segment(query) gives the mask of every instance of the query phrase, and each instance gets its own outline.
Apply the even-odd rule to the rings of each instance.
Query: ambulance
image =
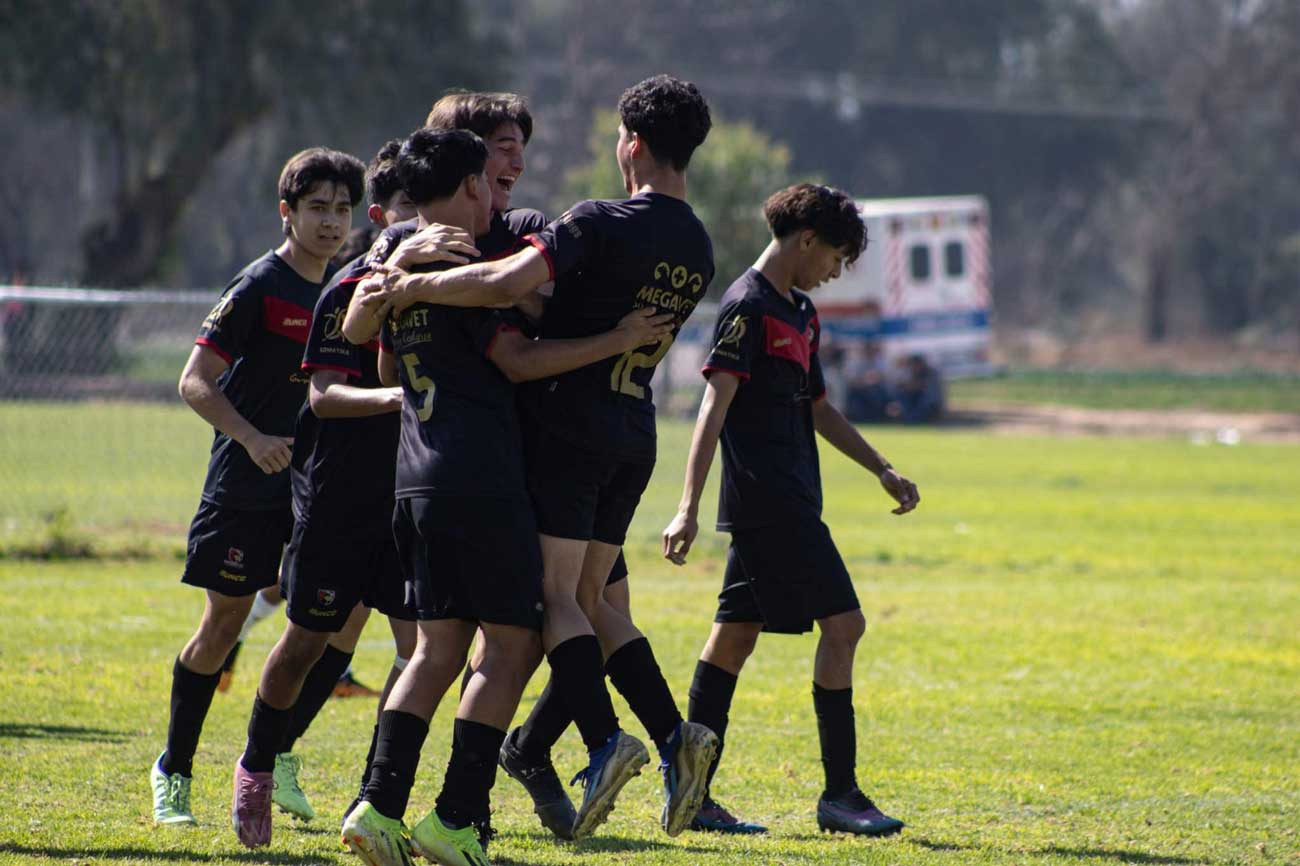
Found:
[[[859,259],[838,278],[819,287],[813,295],[827,342],[841,350],[874,341],[887,362],[920,353],[948,379],[994,373],[990,360],[991,273],[989,207],[982,196],[953,196],[949,197],[858,200],[870,243]]]

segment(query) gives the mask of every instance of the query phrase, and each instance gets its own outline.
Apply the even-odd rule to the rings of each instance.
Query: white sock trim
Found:
[[[399,671],[404,671],[409,663],[410,659],[395,654],[393,665],[394,668]]]

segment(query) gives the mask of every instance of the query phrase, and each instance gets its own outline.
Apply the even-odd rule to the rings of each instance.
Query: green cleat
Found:
[[[433,810],[428,815],[416,825],[412,831],[411,847],[416,854],[442,866],[491,866],[480,842],[479,831],[473,824],[454,830],[446,826]]]
[[[364,861],[369,866],[414,866],[409,847],[409,836],[406,828],[400,820],[388,818],[380,813],[367,801],[363,801],[350,812],[342,827],[341,843]]]
[[[274,782],[273,803],[283,811],[300,820],[309,821],[315,817],[315,812],[299,784],[298,777],[303,765],[302,758],[291,753],[277,754],[273,774]]]
[[[190,802],[191,778],[176,774],[168,775],[163,772],[160,765],[163,755],[151,767],[150,778],[153,796],[153,812],[155,825],[193,825],[197,823],[191,812]]]

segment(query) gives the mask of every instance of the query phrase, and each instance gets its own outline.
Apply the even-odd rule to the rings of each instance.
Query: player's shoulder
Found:
[[[547,217],[539,210],[528,208],[514,208],[504,212],[501,217],[512,234],[517,237],[521,237],[541,231],[548,223]]]
[[[765,298],[764,283],[760,274],[751,267],[738,277],[724,292],[721,298],[720,304],[722,308],[735,307],[743,307],[757,308],[762,306]]]
[[[257,289],[273,284],[284,277],[284,269],[290,268],[273,249],[250,262],[233,277],[227,286],[226,291]]]
[[[378,236],[368,252],[361,258],[367,269],[375,264],[387,261],[399,245],[418,231],[418,220],[413,218],[386,227]]]

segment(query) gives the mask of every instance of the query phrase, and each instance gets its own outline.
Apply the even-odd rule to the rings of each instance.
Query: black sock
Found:
[[[332,646],[327,645],[321,657],[308,673],[293,709],[293,716],[280,747],[280,752],[291,752],[298,738],[303,735],[330,697],[340,677],[350,664],[353,657],[353,653],[346,653]]]
[[[605,669],[611,682],[628,703],[630,708],[641,722],[661,752],[682,721],[677,705],[657,663],[649,641],[643,637],[629,642],[614,652],[606,662]]]
[[[252,772],[269,772],[274,769],[276,756],[285,737],[285,733],[293,719],[294,709],[277,709],[265,703],[259,693],[255,698],[249,723],[247,744],[241,762],[245,770]]]
[[[424,741],[428,733],[428,723],[412,714],[399,711],[387,710],[381,714],[377,731],[374,757],[369,778],[365,786],[363,799],[369,802],[385,817],[398,820],[404,817]]]
[[[572,716],[555,690],[554,676],[550,676],[541,695],[523,724],[514,743],[516,749],[534,763],[538,763],[549,760],[551,750],[572,721]]]
[[[178,657],[174,664],[170,706],[170,717],[166,751],[161,760],[161,770],[169,775],[178,773],[188,777],[192,775],[192,764],[204,722],[220,677],[220,672],[209,674],[196,673],[183,666]]]
[[[498,755],[507,732],[470,720],[456,719],[454,723],[452,747],[442,789],[437,798],[435,806],[439,819],[454,830],[489,818],[490,791],[495,781]]]
[[[824,798],[836,798],[857,787],[855,774],[856,754],[856,741],[852,695],[852,688],[835,690],[825,689],[813,683],[813,700],[817,721],[825,779]]]
[[[241,640],[236,642],[221,665],[220,672],[228,672],[233,671],[238,656],[242,647],[243,641]]]
[[[738,678],[721,668],[701,660],[697,664],[689,692],[688,715],[690,721],[700,723],[711,729],[717,736],[719,741],[717,755],[710,767],[707,782],[710,786],[720,761],[725,743],[725,736],[729,721],[729,712]]]
[[[618,721],[604,681],[603,660],[599,644],[594,635],[579,635],[556,646],[548,655],[556,690],[573,717],[589,752],[600,748],[619,730]]]
[[[359,802],[364,796],[366,785],[369,778],[374,761],[379,732],[379,726],[377,722],[373,727],[371,740],[366,758],[365,765],[361,778],[359,790],[356,798]]]

